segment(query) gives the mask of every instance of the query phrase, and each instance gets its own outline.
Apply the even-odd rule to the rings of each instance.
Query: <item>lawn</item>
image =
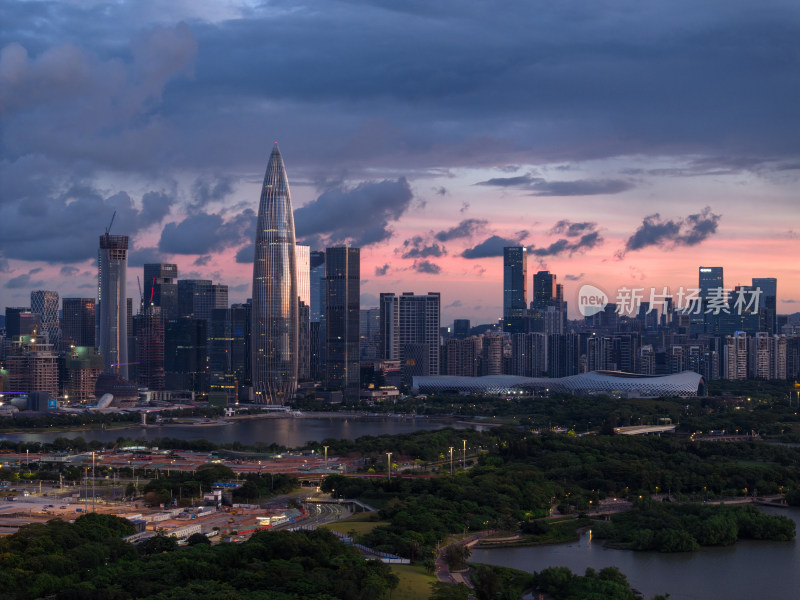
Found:
[[[345,535],[354,530],[358,535],[363,535],[367,533],[377,526],[382,525],[387,525],[389,521],[377,521],[371,520],[373,516],[377,514],[376,510],[371,512],[362,512],[354,514],[353,516],[330,523],[322,526]]]
[[[431,584],[437,581],[435,576],[427,574],[423,566],[419,565],[391,565],[392,571],[398,576],[399,580],[398,586],[392,593],[392,598],[400,598],[404,600],[425,600],[429,598],[431,594]]]

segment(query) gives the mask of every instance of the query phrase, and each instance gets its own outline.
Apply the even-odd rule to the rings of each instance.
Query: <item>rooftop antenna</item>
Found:
[[[116,209],[112,215],[112,217],[108,227],[107,227],[105,231],[106,235],[109,235],[110,230],[113,224],[114,219],[116,214]]]

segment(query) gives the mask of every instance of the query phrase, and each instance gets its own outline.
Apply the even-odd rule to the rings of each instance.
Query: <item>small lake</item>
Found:
[[[575,543],[546,546],[474,550],[470,560],[476,562],[504,566],[532,572],[555,566],[567,566],[576,574],[583,574],[588,566],[597,570],[610,566],[616,566],[625,574],[633,587],[641,592],[648,600],[655,594],[670,593],[670,600],[782,600],[800,597],[800,543],[796,540],[792,542],[772,542],[744,541],[728,547],[716,548],[705,548],[693,553],[678,553],[638,552],[605,548],[601,540],[593,541],[590,533],[586,533]],[[764,509],[770,514],[784,515],[793,519],[797,524],[800,520],[800,509]]]
[[[98,429],[76,430],[65,432],[41,432],[0,434],[0,440],[35,442],[50,442],[59,437],[71,438],[82,437],[88,441],[114,442],[120,437],[149,440],[166,437],[188,440],[205,439],[215,443],[230,443],[238,441],[245,445],[253,445],[260,442],[267,444],[274,443],[288,447],[300,447],[311,441],[320,441],[327,438],[352,440],[366,435],[375,436],[389,434],[405,434],[423,430],[435,430],[450,427],[458,429],[471,428],[471,425],[440,419],[431,419],[423,417],[348,417],[336,416],[314,417],[292,417],[288,416],[240,420],[225,425],[191,426],[135,426],[122,429],[102,430]]]

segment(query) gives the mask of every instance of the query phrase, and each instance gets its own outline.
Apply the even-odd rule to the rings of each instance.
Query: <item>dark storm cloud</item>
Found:
[[[441,267],[433,263],[428,260],[422,260],[414,262],[413,268],[416,272],[424,274],[439,274],[441,271]]]
[[[177,22],[180,5],[166,11],[130,2],[104,4],[4,3],[3,14],[2,101],[14,111],[15,144],[29,148],[38,144],[61,151],[70,146],[95,160],[128,164],[249,164],[264,152],[263,137],[298,140],[297,160],[309,165],[375,164],[416,165],[471,165],[491,154],[493,163],[530,161],[531,154],[579,158],[640,153],[734,155],[744,150],[782,156],[798,152],[795,102],[800,87],[790,55],[800,34],[796,8],[790,3],[767,0],[756,13],[742,0],[704,5],[686,0],[632,9],[621,2],[599,5],[513,3],[503,12],[483,3],[439,2],[436,7],[368,2],[334,4],[313,0],[288,10],[271,3],[239,9],[221,4],[231,17],[202,18],[202,5],[185,14],[191,25],[152,28],[152,22]],[[75,116],[54,128],[53,114],[65,108]],[[73,135],[73,128],[90,131],[88,139]],[[77,107],[76,97],[89,95],[91,101]]]
[[[561,238],[544,247],[529,246],[528,251],[533,256],[540,257],[553,256],[563,254],[571,255],[593,249],[603,243],[604,239],[597,230],[597,223],[591,222],[573,222],[567,219],[558,221],[554,227],[550,229],[549,234],[563,234],[568,238]]]
[[[254,210],[248,209],[224,222],[222,215],[200,211],[191,214],[181,221],[176,223],[168,223],[162,231],[158,247],[160,251],[170,254],[206,254],[219,251],[242,243],[254,238],[256,217]]]
[[[65,277],[72,277],[76,275],[80,272],[80,269],[72,266],[63,266],[60,270],[60,274]]]
[[[468,259],[475,259],[491,257],[499,257],[503,256],[504,247],[515,246],[519,246],[522,239],[526,236],[520,236],[518,240],[505,238],[495,235],[493,235],[482,242],[471,248],[466,249],[462,252],[461,256]]]
[[[123,169],[144,164],[155,165],[169,152],[169,128],[154,108],[161,102],[167,83],[176,77],[189,74],[197,49],[197,42],[185,22],[169,28],[157,27],[131,36],[127,47],[119,56],[108,56],[108,48],[96,51],[89,39],[57,42],[32,55],[26,47],[15,41],[6,44],[0,51],[0,110],[4,115],[7,137],[14,140],[7,151],[18,155],[44,151],[72,163],[80,159]],[[121,26],[107,22],[108,32]],[[87,26],[76,23],[78,32]]]
[[[419,258],[440,257],[447,254],[445,248],[437,243],[430,244],[421,236],[415,236],[409,240],[405,240],[402,247],[397,249],[396,252],[400,253],[403,258]]]
[[[531,191],[533,196],[576,196],[620,193],[633,188],[632,183],[621,180],[598,180],[592,179],[569,181],[550,181],[529,174],[520,176],[511,177],[493,178],[477,183],[476,185],[517,188]]]
[[[631,189],[635,186],[629,182],[621,180],[589,180],[563,181],[545,181],[532,187],[535,196],[577,196],[607,194],[617,194]]]
[[[681,235],[676,238],[676,244],[690,246],[696,245],[700,243],[716,232],[721,215],[711,213],[710,207],[705,207],[701,213],[689,215],[685,220]]]
[[[32,279],[32,275],[42,270],[40,269],[33,269],[28,273],[24,273],[16,277],[11,278],[6,282],[5,287],[9,289],[28,289],[40,287],[46,284],[45,282],[40,280],[36,281]]]
[[[375,276],[385,276],[388,272],[390,268],[390,264],[384,264],[384,265],[376,267],[375,270]]]
[[[603,243],[604,240],[597,231],[594,231],[583,235],[574,242],[564,238],[558,240],[545,247],[538,248],[533,246],[529,247],[529,252],[533,255],[539,257],[552,256],[567,253],[570,255],[592,249],[597,246]]]
[[[496,178],[492,178],[488,180],[476,183],[476,185],[503,187],[523,187],[528,188],[535,183],[545,181],[540,178],[535,178],[530,175],[524,175],[522,176]]]
[[[457,225],[449,229],[440,231],[435,234],[435,238],[443,243],[454,239],[470,237],[476,233],[484,229],[488,222],[488,220],[471,218],[463,220]]]
[[[556,224],[549,232],[551,234],[563,234],[569,237],[576,237],[586,232],[596,230],[597,224],[593,222],[574,222],[567,220],[559,220]]]
[[[403,177],[396,180],[387,180],[376,182],[364,182],[353,188],[338,187],[324,192],[315,200],[296,210],[294,214],[297,238],[313,239],[318,248],[321,241],[331,245],[348,242],[361,247],[381,242],[390,238],[393,233],[390,224],[397,221],[410,206],[413,195],[407,180]]]
[[[567,274],[564,276],[565,280],[570,281],[578,281],[582,279],[584,277],[585,273],[581,273],[576,275],[574,274]]]
[[[6,258],[64,263],[80,261],[97,256],[98,237],[105,232],[116,210],[111,233],[130,236],[161,222],[175,203],[174,195],[161,191],[146,192],[138,202],[123,190],[105,198],[101,191],[84,182],[74,182],[64,191],[57,194],[56,186],[40,177],[35,189],[52,192],[41,195],[29,195],[16,179],[28,173],[27,169],[11,170],[9,179],[3,179],[0,201],[0,252]]]
[[[191,208],[202,208],[213,202],[218,202],[223,200],[233,193],[233,178],[228,176],[221,176],[217,177],[203,177],[195,181],[192,187],[192,197]]]
[[[617,257],[622,258],[627,252],[639,250],[652,246],[667,248],[682,246],[693,246],[700,243],[716,232],[721,215],[712,213],[710,207],[706,207],[699,213],[690,215],[683,219],[662,219],[658,213],[645,217],[641,225],[627,241],[624,249],[617,252]]]
[[[152,264],[164,262],[166,258],[163,253],[154,247],[148,247],[138,248],[134,246],[129,252],[128,257],[128,265],[132,267],[140,267],[146,264]]]
[[[209,255],[204,255],[199,257],[193,262],[193,266],[206,266],[211,262],[211,258],[213,258]]]
[[[115,176],[136,180],[145,189],[162,190],[175,173],[235,173],[260,179],[273,139],[281,141],[290,172],[359,173],[350,179],[384,178],[431,167],[497,167],[502,175],[519,175],[531,164],[609,157],[659,156],[661,165],[696,160],[695,169],[707,174],[742,169],[764,170],[796,165],[800,151],[795,50],[800,28],[796,5],[784,0],[764,0],[756,10],[744,0],[710,3],[681,0],[639,6],[617,0],[602,4],[512,2],[502,12],[490,3],[467,3],[445,0],[435,3],[326,2],[313,0],[301,4],[155,3],[143,2],[0,2],[0,115],[3,125],[0,186],[0,264],[11,257],[65,263],[96,255],[97,238],[110,218],[108,200],[126,188]],[[527,181],[532,194],[568,195],[619,191],[631,182],[610,178],[575,182]],[[393,217],[361,224],[353,242],[375,243],[390,236]],[[77,182],[96,190],[103,202],[81,202],[71,211],[58,200]],[[305,237],[323,243],[350,239],[342,227],[330,232],[319,226]],[[185,218],[175,205],[170,213]],[[136,210],[143,210],[137,190]],[[67,213],[81,217],[60,220]]]
[[[235,259],[237,263],[246,264],[252,264],[254,257],[254,245],[255,244],[251,243],[244,246],[238,250],[236,254]]]

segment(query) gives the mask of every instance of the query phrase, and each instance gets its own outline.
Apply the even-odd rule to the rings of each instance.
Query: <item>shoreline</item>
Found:
[[[296,414],[289,412],[271,413],[222,417],[217,420],[209,420],[201,422],[155,423],[141,424],[139,420],[110,425],[85,425],[70,427],[41,427],[21,429],[0,430],[0,437],[4,435],[34,435],[60,433],[69,433],[99,431],[122,431],[126,430],[186,427],[216,427],[235,424],[240,421],[267,419],[354,419],[363,421],[398,420],[430,421],[472,426],[482,426],[487,424],[475,421],[459,420],[457,416],[402,414],[392,414],[357,412],[342,412],[336,411],[314,412],[309,411]]]

